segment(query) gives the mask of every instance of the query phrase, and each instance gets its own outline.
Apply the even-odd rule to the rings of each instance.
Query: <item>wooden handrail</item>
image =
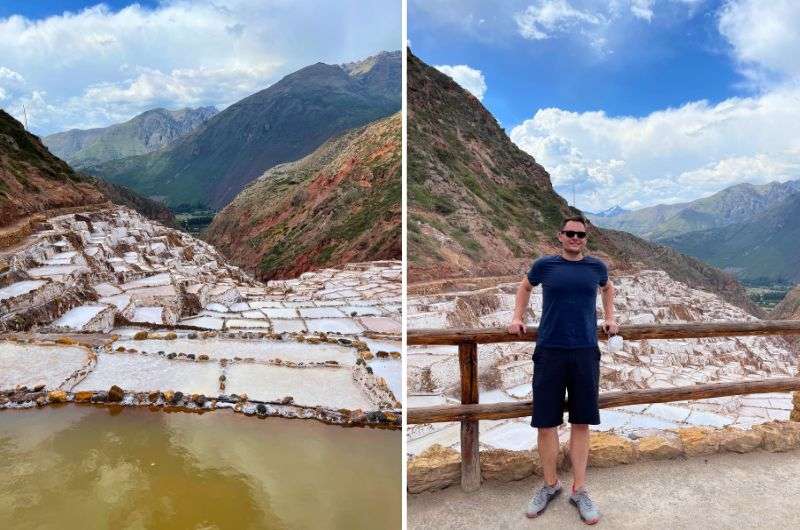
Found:
[[[793,391],[800,390],[800,378],[796,377],[737,382],[704,384],[669,388],[641,389],[626,391],[613,391],[599,394],[599,408],[609,408],[629,405],[659,403],[760,393]],[[407,424],[417,424],[443,422],[476,422],[480,420],[495,420],[531,416],[532,400],[525,401],[484,404],[473,404],[451,405],[409,408],[406,417]],[[567,402],[563,404],[566,411]]]
[[[734,336],[757,336],[781,334],[786,335],[800,335],[800,320],[758,320],[746,322],[678,323],[661,324],[621,325],[618,334],[627,340],[696,338]],[[484,328],[420,329],[407,331],[407,345],[457,345],[463,343],[492,343],[537,341],[538,327],[528,326],[526,335],[520,336],[512,334],[502,327]],[[605,339],[607,335],[598,328],[598,338]]]
[[[477,344],[489,343],[536,341],[538,334],[537,327],[529,327],[523,336],[509,334],[505,328],[426,329],[407,330],[407,345],[457,345],[459,353],[461,405],[408,408],[405,420],[410,424],[460,421],[461,425],[461,486],[464,491],[474,491],[480,488],[479,434],[479,420],[524,417],[531,415],[532,401],[478,404]],[[764,380],[687,386],[681,387],[609,392],[599,395],[600,408],[700,399],[747,394],[800,390],[800,378],[777,378]],[[628,340],[698,338],[735,336],[800,335],[800,320],[758,320],[746,322],[681,323],[620,326],[619,335]],[[598,328],[598,339],[605,339],[605,334]]]

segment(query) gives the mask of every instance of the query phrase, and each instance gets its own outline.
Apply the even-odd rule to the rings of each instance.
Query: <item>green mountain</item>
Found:
[[[745,279],[786,280],[796,283],[800,282],[800,228],[797,222],[800,212],[800,192],[788,196],[775,205],[745,222],[714,229],[691,232],[662,240],[663,244],[668,245],[682,252],[696,257]]]
[[[426,64],[408,52],[408,282],[423,284],[428,281],[456,278],[523,274],[536,256],[560,252],[556,237],[563,216],[579,213],[554,191],[548,172],[529,155],[516,147],[493,117],[477,99],[444,74]],[[730,275],[674,250],[623,232],[592,227],[588,250],[609,262],[615,271],[632,273],[644,269],[659,269],[691,287],[716,292],[725,299],[755,314],[761,313],[750,301],[741,285]]]
[[[726,226],[747,221],[783,200],[786,196],[800,190],[800,180],[781,182],[773,182],[763,185],[755,185],[747,183],[730,186],[708,197],[685,203],[665,205],[658,205],[608,216],[587,213],[587,217],[600,226],[626,231],[654,241],[664,240],[689,232]]]
[[[194,109],[188,108],[172,111],[161,108],[149,110],[125,122],[107,127],[84,130],[75,129],[50,135],[43,138],[44,143],[52,153],[61,158],[77,169],[131,156],[146,154],[162,148],[203,126],[218,111],[213,107],[201,107]]]
[[[171,206],[194,205],[220,209],[229,202],[251,181],[273,166],[298,159],[308,154],[335,135],[397,112],[401,105],[401,53],[397,52],[384,52],[360,62],[343,65],[314,64],[288,75],[273,85],[232,105],[210,119],[204,127],[160,151],[92,166],[87,171],[110,181],[128,186],[144,195],[162,198]]]
[[[295,277],[311,268],[336,267],[352,262],[401,258],[401,185],[402,129],[400,112],[327,141],[313,153],[298,161],[275,166],[251,183],[214,218],[204,237],[236,264],[264,279]]]

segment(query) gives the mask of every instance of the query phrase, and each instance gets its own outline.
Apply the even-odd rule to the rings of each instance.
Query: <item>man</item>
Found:
[[[613,305],[614,287],[608,279],[607,266],[599,259],[584,255],[587,239],[587,221],[581,216],[564,219],[558,237],[562,247],[560,255],[548,256],[537,259],[517,289],[514,317],[507,331],[520,335],[525,333],[524,315],[529,302],[532,287],[541,284],[543,291],[543,308],[534,355],[532,426],[538,429],[538,447],[545,483],[532,498],[525,515],[535,518],[544,511],[549,501],[560,493],[561,485],[556,469],[559,446],[557,427],[563,424],[563,403],[567,390],[569,419],[571,426],[569,453],[574,477],[570,502],[577,507],[582,520],[589,525],[599,521],[600,513],[588,494],[585,484],[589,445],[589,425],[600,424],[598,403],[600,351],[597,344],[596,296],[600,287],[605,319],[602,328],[610,336],[618,331]]]

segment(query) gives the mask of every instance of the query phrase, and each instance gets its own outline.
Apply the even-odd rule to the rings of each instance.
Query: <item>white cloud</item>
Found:
[[[653,9],[654,0],[631,0],[630,7],[631,13],[636,17],[650,22],[652,19],[654,14]]]
[[[151,9],[134,4],[115,12],[102,4],[81,11],[35,20],[14,16],[0,20],[0,85],[8,97],[3,106],[18,118],[25,103],[31,128],[40,135],[70,128],[100,126],[127,119],[138,113],[157,106],[172,108],[202,105],[224,106],[266,87],[292,71],[316,62],[342,63],[363,58],[381,50],[393,50],[401,48],[401,8],[393,3],[329,2],[298,3],[285,0],[258,3],[245,0],[168,0]],[[9,87],[9,71],[17,74],[16,85]]]
[[[467,65],[434,65],[435,68],[449,76],[463,88],[473,94],[478,100],[482,100],[487,88],[484,76],[482,72]]]
[[[540,0],[537,4],[528,6],[524,11],[515,14],[514,18],[520,35],[527,39],[540,40],[549,38],[555,34],[563,33],[585,25],[598,25],[604,20],[601,16],[574,8],[567,0]]]
[[[24,83],[24,79],[19,73],[4,66],[0,66],[0,82]]]
[[[719,31],[730,43],[733,56],[756,90],[751,97],[730,98],[713,105],[706,101],[689,102],[677,108],[664,109],[642,117],[609,117],[603,111],[576,113],[553,108],[539,110],[533,117],[514,128],[511,133],[512,140],[550,170],[555,187],[569,198],[575,185],[578,207],[596,211],[619,203],[629,208],[692,200],[741,182],[764,183],[776,180],[800,179],[800,137],[797,133],[800,114],[800,34],[800,2],[781,0],[770,2],[751,0],[729,0],[718,12]],[[656,2],[631,0],[630,9],[635,16],[648,21],[653,19]],[[703,0],[674,0],[694,10]]]
[[[552,108],[539,110],[532,118],[513,128],[511,138],[516,144],[536,158],[551,173],[554,185],[568,198],[574,183],[579,206],[595,212],[618,203],[629,207],[690,200],[739,182],[763,183],[800,177],[800,137],[796,133],[800,117],[800,88],[787,87],[749,98],[732,98],[714,105],[701,101],[652,113],[644,117],[609,117],[603,112],[571,112]]]
[[[722,8],[719,17],[719,31],[731,44],[735,58],[739,61],[744,73],[754,81],[762,85],[771,81],[784,82],[788,79],[796,79],[800,78],[800,12],[800,3],[795,0],[772,0],[768,1],[748,0],[731,0]]]

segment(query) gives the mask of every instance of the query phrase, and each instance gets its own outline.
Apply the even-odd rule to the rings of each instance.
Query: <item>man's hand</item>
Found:
[[[609,336],[617,334],[619,327],[617,323],[614,319],[604,321],[602,328],[607,335]]]
[[[513,320],[507,327],[507,331],[512,334],[514,334],[519,336],[523,336],[526,332],[526,327],[521,320]]]

